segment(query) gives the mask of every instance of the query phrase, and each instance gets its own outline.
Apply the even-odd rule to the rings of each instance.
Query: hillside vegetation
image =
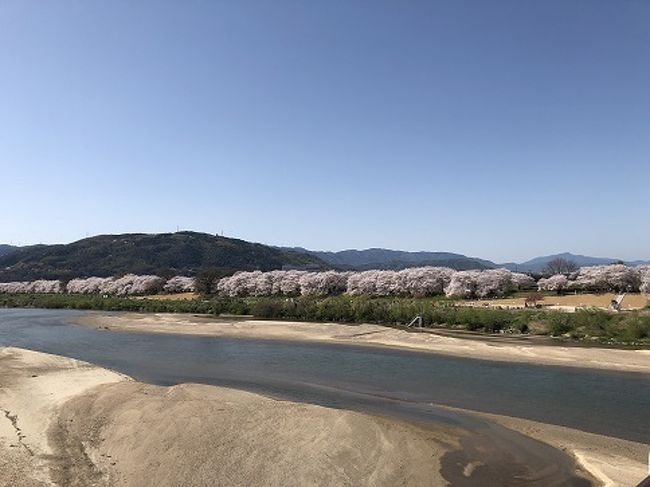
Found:
[[[328,267],[325,263],[314,256],[236,239],[193,232],[180,232],[161,234],[129,234],[96,236],[65,245],[41,245],[25,247],[0,257],[0,282],[42,279],[67,279],[84,276],[108,277],[130,273],[166,276],[179,275],[194,275],[202,269],[215,268],[225,274],[240,270],[261,270],[266,271],[281,269],[285,266],[296,267],[308,266],[322,268]]]

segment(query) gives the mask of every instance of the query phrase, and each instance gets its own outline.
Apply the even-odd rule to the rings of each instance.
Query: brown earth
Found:
[[[611,302],[615,296],[612,292],[602,294],[580,294],[556,295],[547,295],[538,303],[545,307],[557,307],[571,311],[574,308],[585,308],[594,307],[604,309],[608,309]],[[525,297],[520,297],[516,298],[511,298],[461,301],[460,303],[469,306],[498,307],[508,307],[523,308],[525,304]],[[649,305],[648,295],[630,293],[625,295],[621,305],[621,309],[626,310],[642,309]]]
[[[182,300],[180,301],[191,300],[195,300],[201,298],[200,294],[192,292],[185,293],[165,294],[148,295],[144,296],[137,296],[133,298],[137,299],[158,300],[158,301],[169,300],[175,301]]]

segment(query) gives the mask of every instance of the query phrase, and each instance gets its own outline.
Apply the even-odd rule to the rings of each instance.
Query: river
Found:
[[[314,403],[332,407],[367,411],[425,421],[449,423],[473,430],[489,430],[508,437],[507,431],[473,416],[454,413],[434,405],[444,405],[523,418],[646,443],[650,437],[650,424],[647,420],[650,409],[650,377],[644,374],[497,362],[448,357],[435,354],[370,347],[271,340],[250,340],[110,332],[91,329],[71,324],[72,319],[85,312],[64,310],[27,310],[1,309],[0,314],[0,346],[14,346],[66,356],[90,362],[119,371],[142,381],[163,385],[191,382],[229,386],[292,400]]]

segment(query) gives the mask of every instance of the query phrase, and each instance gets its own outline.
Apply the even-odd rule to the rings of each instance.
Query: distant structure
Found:
[[[411,328],[413,327],[418,328],[422,328],[423,326],[423,320],[422,315],[417,315],[407,326],[407,328]]]

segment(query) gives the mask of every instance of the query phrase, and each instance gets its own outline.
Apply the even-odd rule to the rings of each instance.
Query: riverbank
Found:
[[[260,319],[294,322],[318,322],[358,324],[373,323],[388,326],[406,326],[417,316],[425,329],[444,329],[454,332],[463,330],[488,336],[499,334],[533,337],[551,337],[576,344],[642,348],[650,350],[650,310],[640,310],[615,313],[592,308],[575,310],[571,313],[533,308],[511,309],[507,306],[469,306],[461,301],[440,297],[422,298],[349,296],[258,297],[235,298],[215,297],[194,300],[154,299],[95,295],[65,294],[0,294],[0,308],[33,308],[162,313],[205,314],[217,318],[223,316],[253,317]]]
[[[92,312],[75,319],[76,324],[109,331],[159,333],[168,334],[240,338],[295,340],[400,348],[460,357],[511,362],[650,373],[650,350],[628,350],[605,348],[552,345],[543,337],[495,337],[475,335],[461,338],[426,330],[417,332],[371,324],[347,324],[249,320],[178,314],[120,313],[105,314]]]
[[[0,352],[0,485],[16,487],[111,485],[139,486],[176,485],[197,486],[228,485],[443,485],[439,460],[448,451],[457,447],[463,432],[452,427],[426,427],[414,423],[364,414],[272,399],[255,394],[220,387],[192,384],[164,387],[145,384],[108,370],[67,358],[14,348],[3,348]]]

